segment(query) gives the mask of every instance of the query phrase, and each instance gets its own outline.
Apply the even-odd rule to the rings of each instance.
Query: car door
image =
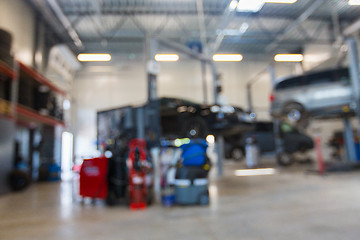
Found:
[[[340,79],[336,77],[335,71],[328,71],[326,72],[313,74],[306,76],[305,84],[308,90],[306,95],[307,107],[310,110],[319,110],[327,108],[339,106],[344,104],[349,103],[349,97],[351,97],[351,89],[349,86],[349,81],[340,81]]]
[[[259,147],[261,152],[273,152],[275,149],[275,142],[273,130],[273,123],[271,122],[261,122],[256,124],[256,129],[254,133],[257,143],[258,147]]]

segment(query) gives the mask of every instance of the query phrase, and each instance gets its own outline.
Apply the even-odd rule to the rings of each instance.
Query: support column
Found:
[[[356,114],[359,120],[360,120],[360,85],[359,72],[360,74],[359,65],[359,60],[357,47],[357,43],[355,38],[352,38],[347,40],[348,48],[349,48],[348,52],[349,68],[351,80],[351,83],[355,99],[356,109]],[[360,135],[360,126],[358,126],[358,135]]]
[[[148,101],[150,102],[156,100],[157,100],[158,96],[157,95],[157,76],[160,70],[160,68],[159,63],[154,60],[154,58],[158,50],[158,41],[152,38],[146,37],[146,44],[145,48],[146,54],[146,66],[148,85]]]
[[[211,64],[213,79],[213,87],[214,103],[217,104],[218,104],[219,101],[218,96],[218,75],[216,67],[214,62],[209,63]]]
[[[201,63],[202,80],[203,84],[203,98],[204,104],[207,104],[208,102],[207,85],[206,76],[206,61],[202,60]]]
[[[354,140],[353,131],[351,123],[349,118],[345,117],[347,118],[344,118],[344,128],[345,126],[344,133],[345,144],[347,156],[348,161],[352,162],[356,162],[356,156]]]
[[[217,160],[217,164],[218,176],[221,177],[223,176],[223,165],[224,157],[225,141],[223,136],[220,135],[216,137],[216,142]]]
[[[275,139],[275,150],[277,159],[281,154],[282,154],[284,150],[283,145],[283,141],[281,133],[281,120],[279,119],[274,119],[273,122],[273,128]],[[271,78],[272,83],[272,87],[274,87],[276,82],[276,74],[274,66],[269,66],[269,71]]]
[[[352,88],[355,99],[355,112],[359,121],[360,119],[360,94],[359,63],[358,53],[357,46],[357,42],[355,38],[347,39],[348,48],[349,48],[348,52],[349,68]],[[345,128],[344,135],[345,142],[348,160],[352,162],[356,161],[356,156],[354,139],[352,127],[350,120],[347,118],[345,118],[344,121]],[[357,130],[357,135],[360,136],[360,126],[359,124]],[[360,124],[360,120],[359,123]]]

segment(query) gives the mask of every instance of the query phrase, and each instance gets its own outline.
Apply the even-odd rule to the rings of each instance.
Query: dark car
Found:
[[[184,99],[170,98],[165,97],[159,99],[160,103],[160,116],[163,136],[168,137],[183,137],[196,138],[200,137],[203,138],[210,134],[219,134],[226,135],[244,131],[251,127],[252,120],[249,114],[243,111],[241,108],[230,106],[211,105],[195,103]]]
[[[273,126],[273,122],[257,122],[253,124],[255,125],[254,131],[248,131],[238,135],[233,135],[225,138],[226,147],[225,151],[226,153],[226,157],[235,159],[236,160],[240,160],[244,157],[245,153],[245,149],[246,139],[249,137],[254,137],[260,152],[262,155],[264,153],[275,152],[275,138]],[[280,126],[280,130],[284,141],[284,152],[287,153],[283,156],[288,158],[288,157],[297,152],[306,152],[314,147],[314,143],[312,139],[308,136],[302,133],[297,129],[293,126],[286,123],[282,122]],[[278,159],[279,164],[284,165],[289,164],[288,159]]]

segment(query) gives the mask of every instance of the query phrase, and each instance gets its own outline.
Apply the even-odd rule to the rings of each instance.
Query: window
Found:
[[[350,78],[349,69],[339,69],[334,72],[335,76],[335,81],[342,82],[340,83],[346,84],[350,84]]]
[[[256,124],[256,131],[261,132],[272,132],[273,130],[273,123],[260,122]]]
[[[303,85],[302,78],[302,76],[299,77],[291,78],[283,81],[277,84],[277,86],[275,88],[276,90],[292,88],[299,87]]]
[[[307,76],[306,77],[305,84],[308,85],[312,85],[323,84],[330,83],[334,80],[334,76],[332,71],[326,71],[328,72],[323,72],[319,73],[311,74]]]

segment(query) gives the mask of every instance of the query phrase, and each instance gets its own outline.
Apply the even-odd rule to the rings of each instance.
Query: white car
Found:
[[[271,105],[270,114],[275,117],[286,117],[293,122],[299,122],[310,116],[323,118],[336,117],[346,113],[350,113],[354,111],[354,96],[351,85],[349,70],[346,68],[317,72],[312,72],[304,75],[291,77],[280,80],[274,87],[273,91],[270,97]]]

